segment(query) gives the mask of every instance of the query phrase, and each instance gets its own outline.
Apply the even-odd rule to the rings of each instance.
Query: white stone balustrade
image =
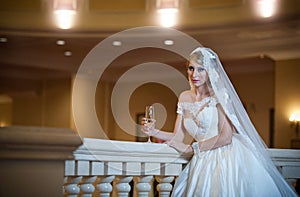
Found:
[[[111,194],[117,196],[126,196],[130,195],[143,196],[151,196],[156,189],[160,196],[169,196],[172,190],[172,182],[177,175],[181,172],[183,167],[189,160],[192,155],[181,155],[176,151],[165,144],[148,143],[134,142],[114,141],[98,139],[84,138],[84,144],[74,152],[74,160],[67,160],[65,168],[65,176],[70,177],[77,177],[96,176],[101,180],[95,183],[97,189],[96,193],[100,196],[107,196]],[[153,184],[154,178],[158,183],[157,188],[153,188]],[[134,177],[138,178],[133,182],[133,186],[130,185]],[[67,196],[71,196],[67,189],[65,189]],[[112,177],[114,178],[106,181],[107,177]],[[70,183],[65,183],[65,187],[68,187]]]
[[[116,196],[151,196],[158,195],[162,197],[169,196],[172,191],[174,181],[183,168],[190,159],[191,155],[180,155],[173,149],[164,144],[114,141],[99,139],[93,139],[87,138],[82,141],[76,132],[68,129],[29,127],[14,127],[0,127],[0,196],[8,196],[13,197],[26,196],[37,197],[41,196],[46,197],[57,197],[61,196],[70,197],[92,197],[99,196],[103,197]],[[288,182],[293,185],[297,179],[300,180],[300,150],[290,149],[270,149],[270,154],[275,164]]]
[[[98,177],[99,181],[95,181],[97,196],[153,196],[154,191],[162,197],[170,196],[173,188],[173,182],[190,158],[192,154],[185,154],[181,155],[176,151],[164,144],[116,141],[97,139],[85,138],[82,145],[74,152],[74,160],[67,160],[65,168],[65,176],[69,177],[87,177],[85,176]],[[283,175],[292,185],[296,180],[300,178],[300,150],[284,149],[269,149],[272,159]],[[155,179],[157,187],[153,188],[153,182]]]
[[[21,196],[40,197],[54,197],[63,196],[64,173],[65,161],[67,159],[73,159],[73,151],[77,149],[82,142],[77,133],[70,129],[38,127],[18,126],[12,126],[8,127],[0,127],[0,196],[7,197],[17,197]],[[78,184],[83,180],[78,175],[73,177],[68,177],[70,184],[64,189],[73,196],[77,196],[81,191],[81,190]]]

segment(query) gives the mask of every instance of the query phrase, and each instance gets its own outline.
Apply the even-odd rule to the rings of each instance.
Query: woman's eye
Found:
[[[199,69],[198,67],[198,72],[201,72],[205,70],[204,68],[200,67]]]
[[[189,66],[188,69],[188,70],[193,71],[194,71],[194,67],[193,66]]]

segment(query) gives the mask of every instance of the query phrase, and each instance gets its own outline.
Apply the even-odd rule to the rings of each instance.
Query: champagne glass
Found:
[[[154,106],[150,105],[151,106],[146,106],[145,113],[145,117],[147,122],[147,126],[148,126],[150,130],[155,128],[155,123],[154,110]],[[151,139],[149,134],[148,137],[148,143],[151,143]]]

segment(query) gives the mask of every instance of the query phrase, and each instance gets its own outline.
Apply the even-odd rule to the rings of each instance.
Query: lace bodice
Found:
[[[206,97],[200,101],[192,103],[190,102],[179,102],[178,104],[177,113],[183,115],[183,125],[186,130],[194,139],[198,141],[202,141],[218,135],[218,113],[216,105],[218,103],[214,97]]]

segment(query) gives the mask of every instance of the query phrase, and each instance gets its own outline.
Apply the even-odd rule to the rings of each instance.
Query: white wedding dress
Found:
[[[172,196],[185,197],[183,196],[192,197],[196,196],[201,197],[240,197],[244,196],[263,197],[273,197],[281,195],[273,180],[259,160],[252,151],[256,149],[248,137],[240,134],[234,133],[232,137],[232,143],[222,147],[206,151],[202,151],[196,150],[192,158],[176,180]],[[202,101],[193,103],[183,102],[178,103],[178,108],[177,112],[183,116],[183,124],[185,129],[190,135],[194,137],[195,141],[202,141],[218,135],[218,121],[217,100],[213,97],[206,97]]]

